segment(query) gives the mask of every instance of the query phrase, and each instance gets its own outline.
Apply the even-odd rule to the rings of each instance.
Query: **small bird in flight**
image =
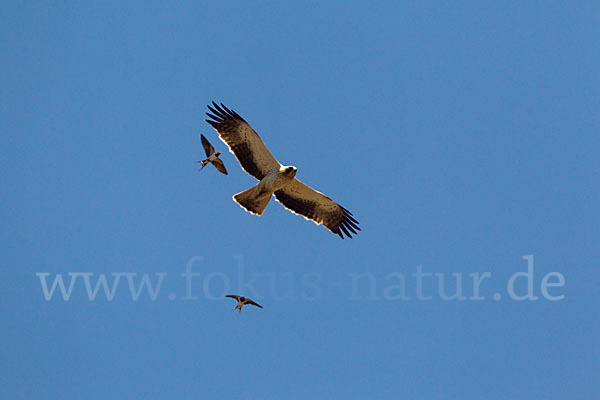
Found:
[[[239,312],[241,312],[243,306],[248,304],[256,306],[260,308],[264,308],[262,306],[250,299],[242,296],[236,295],[227,295],[226,297],[232,298],[237,300],[238,304],[232,310],[239,309]]]
[[[260,181],[258,184],[233,196],[234,200],[247,211],[256,215],[262,215],[272,196],[287,209],[312,221],[318,225],[322,224],[333,233],[344,239],[344,234],[349,237],[361,230],[358,226],[358,221],[352,217],[352,213],[328,197],[303,183],[295,177],[297,170],[295,166],[282,166],[270,152],[256,132],[239,114],[223,105],[218,105],[213,101],[213,107],[208,106],[211,113],[206,114],[211,118],[206,120],[218,133],[221,139],[236,157],[245,171]]]
[[[203,147],[208,158],[201,161],[196,161],[202,165],[201,170],[209,163],[212,163],[218,171],[226,175],[229,175],[223,162],[219,157],[222,152],[215,152],[215,150],[211,143],[206,139],[204,135],[201,135],[201,139]]]

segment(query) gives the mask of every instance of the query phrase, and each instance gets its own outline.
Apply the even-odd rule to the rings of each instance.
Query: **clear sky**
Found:
[[[263,398],[552,399],[598,398],[600,392],[599,251],[600,7],[597,1],[322,2],[200,1],[4,2],[0,5],[1,241],[1,399]],[[297,177],[351,210],[363,229],[356,238],[343,240],[271,201],[263,217],[250,216],[230,198],[255,184],[203,118],[210,100],[224,103],[249,121],[281,163],[298,167]],[[203,158],[200,133],[215,145],[230,172],[226,177],[210,166],[199,172],[195,161]],[[232,311],[235,301],[222,297],[231,292],[247,295],[265,307]],[[103,277],[115,291],[90,294]],[[51,286],[63,278],[66,297]]]

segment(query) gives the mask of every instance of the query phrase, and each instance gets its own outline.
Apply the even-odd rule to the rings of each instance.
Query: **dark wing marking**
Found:
[[[350,238],[360,230],[358,221],[352,217],[352,213],[347,210],[323,194],[311,188],[295,178],[289,184],[274,193],[276,198],[284,207],[293,212],[313,221],[318,225],[322,224],[333,233],[338,235],[344,240],[344,234]]]
[[[201,139],[202,145],[205,151],[207,157],[209,157],[215,152],[214,148],[211,143],[207,140],[203,134],[201,134]]]
[[[225,297],[236,299],[238,302],[240,298],[240,296],[239,295],[226,295]]]
[[[248,299],[246,299],[245,303],[248,304],[250,304],[256,306],[260,308],[264,308],[262,306],[252,300]]]
[[[212,113],[205,113],[210,119],[205,120],[217,130],[222,141],[228,146],[230,150],[236,157],[245,171],[260,181],[270,169],[279,168],[280,164],[270,152],[264,144],[259,136],[245,120],[234,111],[229,109],[222,104],[219,106],[213,101],[212,103],[214,107],[207,106]]]
[[[228,175],[228,173],[224,164],[223,161],[217,158],[216,160],[212,161],[213,166],[214,165],[217,170],[226,175]]]

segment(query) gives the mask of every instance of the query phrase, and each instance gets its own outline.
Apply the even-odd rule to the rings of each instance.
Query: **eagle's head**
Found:
[[[280,168],[280,171],[284,174],[291,177],[294,177],[297,171],[297,168],[293,166],[284,166]]]

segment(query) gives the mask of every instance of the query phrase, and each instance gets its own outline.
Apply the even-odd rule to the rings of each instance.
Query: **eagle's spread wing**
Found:
[[[279,163],[266,147],[259,136],[245,120],[234,111],[229,109],[222,104],[219,106],[213,101],[213,107],[207,106],[212,113],[206,113],[211,119],[205,120],[214,127],[219,134],[221,139],[226,143],[230,150],[236,157],[245,171],[259,180],[263,178],[269,170],[280,167]]]
[[[264,308],[262,306],[252,300],[248,299],[246,299],[245,303],[248,304],[250,304],[256,306],[260,308]]]
[[[355,234],[360,230],[358,221],[352,217],[352,213],[347,210],[323,194],[315,190],[295,178],[283,188],[274,193],[277,200],[286,208],[293,212],[313,221],[318,225],[322,224],[333,233],[339,235],[343,240],[344,234],[352,239],[351,233]]]
[[[202,133],[201,135],[201,139],[202,145],[205,151],[207,157],[209,157],[215,152],[214,148],[211,144],[205,137]]]
[[[217,170],[226,175],[228,175],[228,173],[224,164],[223,161],[218,158],[216,160],[212,161],[212,163],[215,167]]]
[[[236,299],[238,302],[240,298],[240,296],[239,295],[226,295],[226,297]]]

